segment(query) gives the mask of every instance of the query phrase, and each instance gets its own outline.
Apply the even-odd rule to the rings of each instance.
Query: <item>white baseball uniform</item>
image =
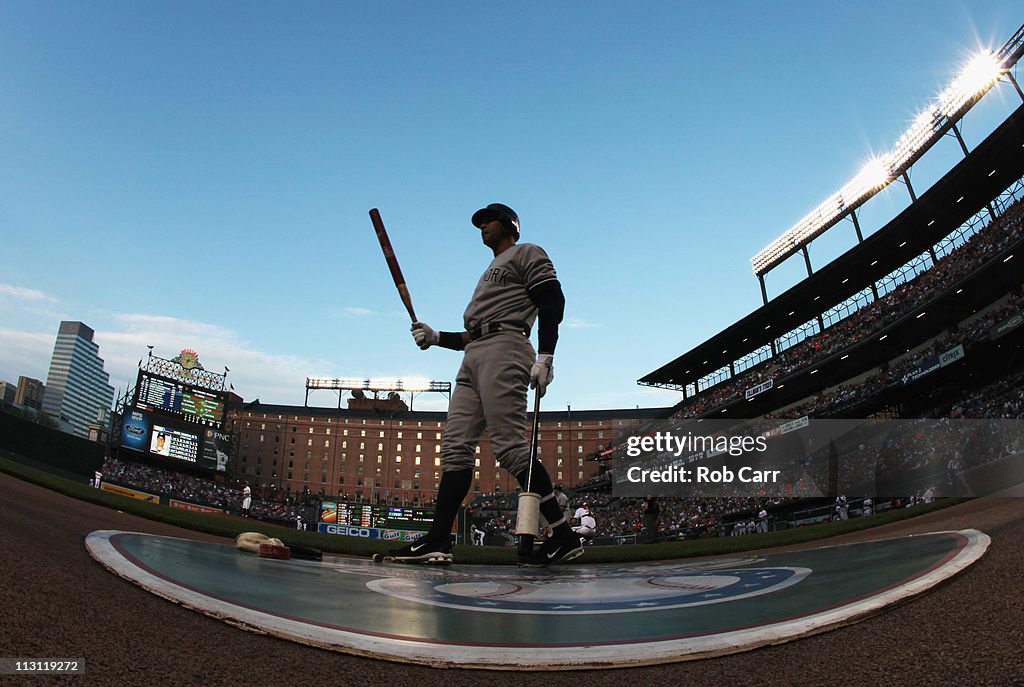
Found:
[[[446,471],[469,470],[475,467],[475,451],[483,431],[487,429],[492,449],[501,466],[516,475],[528,466],[530,454],[526,433],[527,417],[527,390],[536,353],[527,333],[537,318],[537,307],[529,296],[528,290],[546,281],[558,279],[548,255],[537,245],[525,243],[514,245],[494,258],[481,277],[464,314],[465,330],[480,336],[467,344],[450,403],[441,451],[442,469]],[[509,326],[494,333],[486,333],[486,328],[499,324]]]
[[[592,537],[596,532],[596,521],[590,512],[586,512],[580,519],[580,525],[572,528],[574,532],[581,536],[588,537]]]

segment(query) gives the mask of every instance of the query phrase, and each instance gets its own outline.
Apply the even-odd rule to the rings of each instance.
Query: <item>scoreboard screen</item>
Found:
[[[154,423],[151,434],[150,452],[155,454],[178,459],[197,464],[199,456],[199,437],[192,433]]]
[[[334,501],[322,501],[320,511],[320,521],[325,523],[356,527],[421,531],[429,530],[433,517],[433,510],[429,509],[406,507],[375,505]]]
[[[223,423],[225,402],[212,393],[195,390],[183,392],[181,410],[183,418],[208,426],[221,427]]]
[[[383,522],[384,507],[364,504],[330,501],[322,501],[320,511],[320,522],[346,526],[367,527],[380,527],[379,523]]]
[[[391,529],[416,530],[429,530],[431,524],[433,519],[433,511],[427,509],[407,507],[387,507],[385,519],[385,527]]]
[[[226,402],[226,397],[213,391],[200,389],[184,383],[140,371],[138,380],[135,407],[153,412],[158,412],[204,426],[220,429],[223,425]]]
[[[136,407],[154,411],[161,411],[171,414],[180,414],[183,392],[181,384],[146,375],[141,375],[139,380]]]
[[[376,527],[379,520],[379,507],[372,506],[364,504],[353,504],[341,502],[337,506],[338,515],[337,520],[338,525],[364,527]]]

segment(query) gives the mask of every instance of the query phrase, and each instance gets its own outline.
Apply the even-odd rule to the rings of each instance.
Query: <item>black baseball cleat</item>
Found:
[[[443,564],[449,564],[453,562],[450,541],[435,540],[424,536],[403,547],[389,551],[385,559],[393,561],[412,563]]]
[[[584,548],[581,540],[575,536],[559,538],[552,538],[545,541],[531,556],[520,560],[519,565],[523,567],[546,567],[550,565],[575,559],[584,553]]]

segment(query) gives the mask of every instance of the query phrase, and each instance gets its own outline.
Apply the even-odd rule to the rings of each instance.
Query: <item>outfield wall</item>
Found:
[[[89,440],[36,423],[11,413],[0,411],[0,449],[4,449],[12,460],[57,474],[68,479],[86,481],[92,478],[94,472],[102,469],[106,449],[105,444]]]

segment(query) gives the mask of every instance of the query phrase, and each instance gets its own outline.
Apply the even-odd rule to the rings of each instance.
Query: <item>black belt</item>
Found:
[[[528,338],[530,334],[529,326],[524,322],[520,321],[502,322],[486,323],[469,331],[469,337],[472,342],[489,335],[505,331],[512,331],[524,334]]]

